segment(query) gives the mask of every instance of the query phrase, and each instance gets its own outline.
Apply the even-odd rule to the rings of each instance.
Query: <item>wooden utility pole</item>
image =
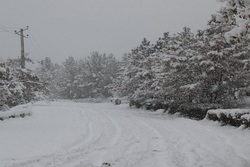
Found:
[[[28,30],[29,27],[28,26],[24,29],[19,29],[21,30],[17,32],[16,30],[15,33],[20,36],[21,48],[21,57],[20,64],[22,69],[26,68],[25,67],[25,58],[24,43],[24,38],[28,38],[28,35],[24,36],[23,32],[26,30]]]

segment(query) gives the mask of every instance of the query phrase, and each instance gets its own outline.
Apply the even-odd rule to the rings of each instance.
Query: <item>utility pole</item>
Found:
[[[24,36],[23,32],[26,30],[28,30],[29,27],[28,26],[24,29],[19,29],[21,30],[17,32],[16,30],[15,33],[16,34],[20,36],[21,46],[21,58],[20,62],[21,60],[20,64],[22,69],[26,68],[25,67],[25,59],[24,44],[24,38],[28,38],[28,35]]]

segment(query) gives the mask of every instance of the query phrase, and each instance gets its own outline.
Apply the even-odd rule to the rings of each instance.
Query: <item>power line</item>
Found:
[[[13,34],[13,30],[15,29],[19,29],[20,28],[15,28],[7,26],[1,25],[0,24],[0,29],[3,31],[0,31],[0,32],[5,33],[9,33]]]
[[[4,31],[0,31],[2,33],[9,33],[11,32]]]
[[[26,46],[27,49],[26,50],[33,55],[34,55],[34,52],[32,52],[32,50],[35,51],[36,53],[36,55],[39,55],[37,56],[42,57],[41,53],[38,49],[38,47],[36,47],[36,46],[32,40],[33,39],[29,38],[30,40],[27,41]],[[29,37],[31,37],[30,35]]]
[[[19,27],[20,28],[14,27],[16,28],[8,26],[0,25],[0,27],[7,29],[12,29],[12,30],[17,29],[21,28]]]
[[[1,33],[2,32],[6,32],[10,33],[10,31],[2,27],[0,27],[0,29],[2,29]]]
[[[31,30],[29,28],[30,36],[31,34],[30,38],[31,37],[30,39],[32,40],[30,40],[34,48],[38,49],[41,57],[41,54],[44,54],[44,52],[41,48],[36,39]]]

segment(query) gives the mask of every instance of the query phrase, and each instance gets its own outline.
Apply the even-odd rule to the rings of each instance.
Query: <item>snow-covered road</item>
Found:
[[[147,112],[140,110],[130,109],[127,105],[114,106],[113,104],[105,103],[94,104],[88,103],[77,103],[66,101],[68,102],[53,102],[49,103],[43,102],[37,103],[32,105],[33,111],[33,115],[29,117],[6,120],[0,122],[0,167],[89,167],[96,166],[100,167],[105,162],[112,164],[112,167],[250,167],[250,131],[237,129],[233,127],[220,127],[217,123],[204,120],[202,121],[197,121],[181,118],[174,118],[163,114],[159,112]]]

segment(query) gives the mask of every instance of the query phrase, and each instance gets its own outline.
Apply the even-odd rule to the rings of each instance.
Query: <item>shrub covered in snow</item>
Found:
[[[186,117],[193,119],[201,120],[205,118],[208,110],[213,109],[221,108],[221,106],[217,104],[192,104],[188,103],[186,104],[180,104],[175,106],[171,106],[169,109],[169,113],[172,114],[178,113],[183,116]]]
[[[110,99],[111,103],[112,103],[116,105],[120,105],[122,101],[120,100],[122,99],[116,98],[112,98]]]
[[[22,117],[22,118],[26,116],[30,116],[32,113],[32,109],[30,105],[21,105],[14,107],[9,110],[0,112],[0,120],[2,121],[6,119],[13,118],[15,118]]]
[[[216,110],[209,110],[207,114],[206,118],[210,120],[222,122],[221,123],[224,125],[230,125],[238,127],[242,125],[243,125],[246,127],[250,127],[250,109],[218,109]]]
[[[24,104],[35,100],[45,99],[47,91],[46,87],[43,82],[40,81],[39,77],[31,72],[31,70],[23,69],[22,69],[17,66],[12,64],[10,60],[8,60],[8,61],[4,63],[0,63],[1,70],[0,71],[0,111],[2,110],[6,110],[9,108],[16,106],[20,104]]]
[[[159,101],[156,99],[130,99],[129,103],[130,107],[135,106],[133,107],[139,108],[143,107],[147,110],[151,110],[155,111],[159,109],[168,109],[169,105],[160,101]]]

